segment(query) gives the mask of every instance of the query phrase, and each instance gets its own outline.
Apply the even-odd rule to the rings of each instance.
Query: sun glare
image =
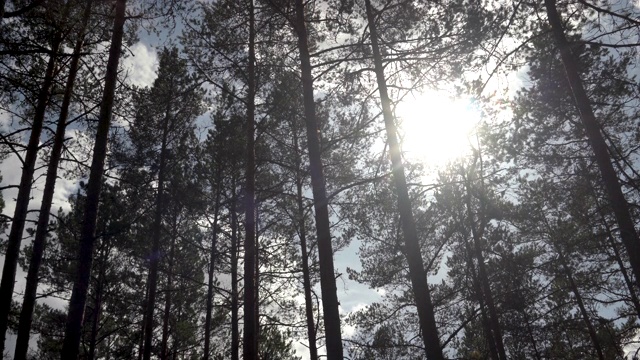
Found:
[[[455,159],[463,156],[471,150],[471,144],[475,144],[475,129],[480,120],[480,114],[470,99],[464,99],[452,98],[449,94],[440,92],[431,91],[413,95],[408,95],[396,108],[396,115],[399,119],[401,124],[400,131],[402,138],[402,151],[411,159],[419,161],[430,167],[440,167]]]

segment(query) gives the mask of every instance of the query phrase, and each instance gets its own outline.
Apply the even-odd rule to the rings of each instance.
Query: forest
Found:
[[[633,0],[0,0],[0,320],[2,359],[371,360],[640,359],[640,3]]]

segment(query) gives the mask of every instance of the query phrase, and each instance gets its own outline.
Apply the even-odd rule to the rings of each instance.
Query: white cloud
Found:
[[[129,48],[129,56],[125,57],[122,64],[123,68],[126,69],[128,76],[128,82],[138,86],[151,86],[157,75],[158,59],[157,52],[146,44],[138,42]]]
[[[342,327],[342,334],[343,338],[350,338],[354,335],[356,330],[355,326],[350,325],[348,324],[344,324]]]
[[[360,303],[356,305],[351,309],[351,312],[357,312],[366,309],[369,305],[370,304],[364,303]]]
[[[310,359],[310,356],[308,346],[302,343],[304,342],[302,341],[306,341],[306,339],[304,339],[300,341],[294,341],[293,346],[296,356],[301,356],[302,360],[306,360]]]

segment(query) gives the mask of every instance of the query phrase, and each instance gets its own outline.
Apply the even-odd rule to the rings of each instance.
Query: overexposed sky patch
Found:
[[[455,98],[445,92],[425,91],[407,96],[397,105],[396,114],[402,122],[401,127],[402,149],[408,156],[427,165],[436,166],[442,166],[451,161],[468,153],[475,129],[480,120],[480,113],[475,107],[471,99]]]

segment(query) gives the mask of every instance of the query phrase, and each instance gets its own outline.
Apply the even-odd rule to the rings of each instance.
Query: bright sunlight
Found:
[[[403,138],[402,149],[409,158],[421,161],[427,166],[440,167],[445,165],[449,162],[468,153],[471,144],[475,144],[475,128],[480,120],[480,114],[470,99],[455,99],[445,92],[428,91],[421,94],[409,94],[396,108],[396,115],[400,121],[400,133]]]

